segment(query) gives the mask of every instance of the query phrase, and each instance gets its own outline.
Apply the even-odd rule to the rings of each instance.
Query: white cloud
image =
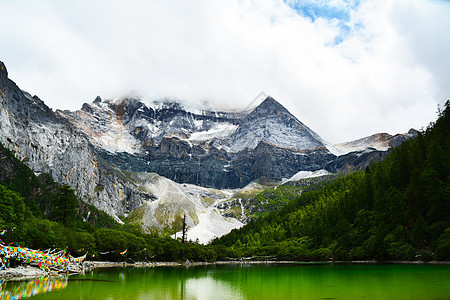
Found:
[[[349,11],[348,28],[343,29],[341,20],[318,17],[313,21],[300,15],[283,2],[273,0],[253,1],[248,0],[148,1],[7,1],[2,3],[0,60],[5,62],[11,78],[22,88],[41,97],[51,108],[76,109],[99,94],[104,98],[117,97],[132,93],[145,97],[174,96],[193,102],[209,101],[221,106],[244,108],[262,90],[275,97],[301,120],[327,140],[340,142],[381,131],[396,133],[423,126],[434,119],[437,103],[443,103],[449,96],[450,61],[447,52],[450,46],[449,27],[450,4],[444,1],[368,0],[356,5],[354,1],[332,1],[327,4]],[[344,37],[342,43],[334,44],[336,37]]]

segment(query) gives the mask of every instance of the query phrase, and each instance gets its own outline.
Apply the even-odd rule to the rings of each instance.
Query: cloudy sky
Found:
[[[38,96],[54,109],[79,109],[84,102],[91,102],[98,95],[105,99],[130,95],[151,99],[162,97],[178,97],[190,103],[234,109],[246,108],[261,91],[274,97],[302,121],[326,140],[336,143],[358,138],[377,132],[399,133],[413,127],[419,129],[435,119],[437,106],[450,98],[450,1],[438,0],[243,0],[117,1],[113,0],[35,1],[0,0],[0,59],[8,67],[9,77],[23,89]]]

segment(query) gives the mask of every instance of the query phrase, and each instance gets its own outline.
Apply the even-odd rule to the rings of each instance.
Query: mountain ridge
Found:
[[[90,143],[84,134],[75,127],[66,119],[56,114],[37,97],[20,90],[18,86],[9,78],[2,76],[0,80],[0,88],[2,92],[0,96],[0,142],[12,151],[16,157],[27,164],[36,174],[49,173],[58,184],[67,184],[73,188],[77,197],[86,203],[91,204],[113,216],[117,221],[121,222],[118,216],[128,209],[137,207],[148,200],[149,196],[132,187],[129,182],[125,182],[111,174],[105,164],[101,163],[95,154]],[[104,189],[99,189],[98,186],[104,186]],[[5,69],[4,74],[8,74]]]
[[[302,123],[277,101],[269,96],[259,105],[243,120],[237,129],[230,142],[230,152],[238,152],[246,148],[255,149],[259,142],[263,141],[282,148],[286,148],[298,151],[313,150],[324,146],[319,136],[314,132]]]
[[[318,135],[303,124],[278,102],[271,97],[267,98],[251,112],[209,112],[205,111],[193,112],[187,111],[181,104],[166,101],[161,105],[149,106],[138,99],[123,98],[114,100],[101,100],[97,97],[92,104],[83,104],[82,109],[74,112],[66,111],[57,111],[61,116],[66,118],[75,126],[86,133],[102,158],[128,171],[137,172],[154,172],[176,181],[218,188],[241,188],[260,177],[276,182],[294,175],[301,169],[312,171],[320,169],[334,157],[326,148]],[[273,161],[273,157],[277,153],[288,158],[281,167],[270,173],[265,160]],[[265,152],[266,159],[260,158],[268,147],[279,149],[273,153]],[[302,157],[309,154],[310,158]]]
[[[167,100],[151,108],[137,98],[122,98],[114,100],[103,100],[98,96],[91,104],[85,103],[80,110],[74,112],[58,110],[54,112],[40,99],[23,91],[9,78],[5,65],[0,63],[0,141],[37,174],[48,172],[57,183],[70,185],[80,200],[108,213],[119,222],[134,211],[149,204],[158,205],[158,196],[144,186],[148,184],[135,179],[139,172],[156,173],[179,184],[196,184],[199,188],[232,189],[243,188],[256,181],[268,184],[276,184],[302,171],[312,172],[324,169],[336,172],[351,170],[368,163],[373,157],[356,152],[339,159],[326,148],[320,137],[302,123],[277,101],[269,97],[250,112],[218,112],[211,111],[189,112],[181,104]],[[172,206],[164,212],[170,216],[169,223],[151,218],[145,221],[147,228],[166,226],[173,227],[181,215],[188,213],[191,222],[196,226],[199,213],[207,212],[198,205],[194,214],[181,207]],[[228,147],[233,146],[233,136],[238,141],[244,141],[238,148],[238,152],[228,151]],[[244,144],[252,132],[262,133],[250,145]],[[206,207],[207,203],[196,198],[191,201]]]

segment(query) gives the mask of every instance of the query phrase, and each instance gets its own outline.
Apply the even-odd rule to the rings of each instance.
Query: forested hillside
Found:
[[[83,255],[88,252],[88,259],[120,261],[131,259],[136,260],[181,261],[188,259],[195,261],[216,261],[216,252],[209,246],[200,245],[193,243],[182,243],[171,238],[163,233],[145,234],[138,227],[130,225],[120,225],[105,213],[98,210],[94,207],[77,200],[71,188],[67,186],[61,186],[54,182],[48,174],[41,174],[37,177],[26,165],[16,159],[10,151],[0,145],[0,242],[7,245],[12,244],[37,249],[59,248],[66,249],[74,255]]]
[[[450,167],[450,105],[448,101],[443,111],[439,111],[439,118],[415,139],[406,142],[394,149],[384,161],[370,165],[364,172],[359,172],[318,185],[303,194],[298,187],[281,187],[261,193],[256,197],[265,208],[270,207],[275,212],[262,214],[243,228],[236,230],[206,246],[193,243],[182,243],[160,233],[144,234],[139,228],[129,225],[119,225],[106,215],[78,201],[69,187],[56,184],[47,174],[37,176],[5,148],[0,147],[0,229],[6,229],[1,237],[3,244],[13,243],[32,248],[66,248],[75,255],[81,255],[88,251],[93,259],[122,260],[130,258],[136,260],[185,261],[213,261],[245,257],[302,260],[364,260],[368,259],[385,260],[450,260],[450,185],[448,176]]]
[[[306,192],[289,203],[278,212],[252,221],[244,227],[214,241],[213,244],[229,247],[243,256],[273,256],[279,259],[308,260],[365,260],[369,259],[384,260],[450,260],[450,184],[448,176],[450,168],[450,105],[448,100],[437,121],[431,125],[414,140],[409,140],[393,150],[383,162],[371,164],[364,172],[355,173],[343,178],[338,178],[319,190]]]

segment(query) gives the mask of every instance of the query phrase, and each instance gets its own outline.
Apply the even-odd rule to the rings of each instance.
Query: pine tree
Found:
[[[186,241],[186,232],[187,228],[186,223],[186,214],[184,214],[183,221],[182,236],[182,243],[184,244]]]

